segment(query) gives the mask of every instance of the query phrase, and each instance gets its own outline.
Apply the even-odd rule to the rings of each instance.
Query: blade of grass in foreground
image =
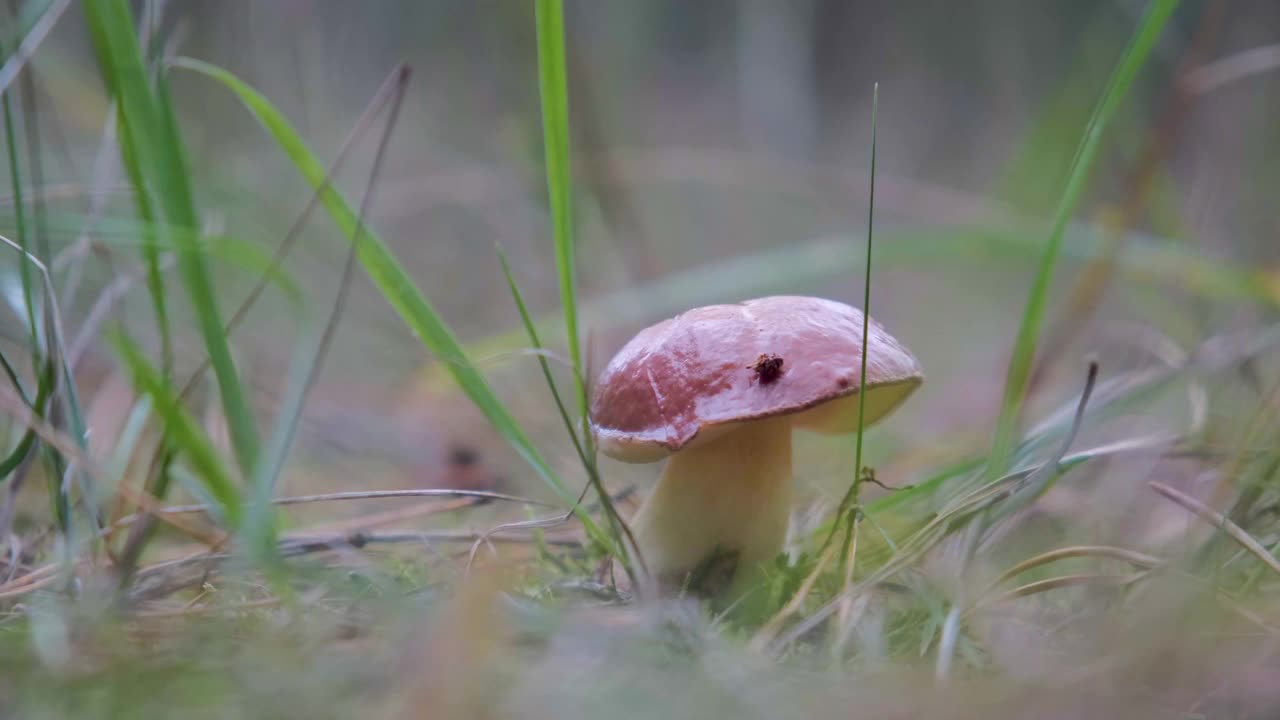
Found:
[[[21,168],[21,161],[18,154],[15,128],[9,93],[3,93],[0,97],[0,108],[3,116],[5,145],[7,153],[10,179],[12,185],[15,233],[21,254],[29,252],[28,237],[23,190],[24,185]],[[37,323],[31,273],[28,263],[19,261],[19,270],[25,307],[25,313],[31,345],[32,358],[34,365],[38,367],[40,363],[39,340],[39,331]]]
[[[393,74],[393,89],[385,127],[379,139],[357,219],[357,236],[351,240],[337,292],[326,321],[318,339],[311,341],[309,328],[304,330],[296,347],[288,376],[288,382],[277,415],[277,425],[263,460],[255,472],[252,501],[246,515],[244,535],[251,554],[268,562],[275,559],[276,547],[274,491],[293,443],[307,398],[319,374],[343,310],[353,277],[356,252],[360,245],[366,226],[364,222],[370,207],[391,135],[396,126],[409,79],[409,67],[402,64]],[[315,197],[307,206],[314,206]]]
[[[589,438],[590,433],[587,424],[587,402],[579,341],[574,273],[575,249],[569,129],[567,77],[564,47],[563,9],[560,0],[539,0],[536,4],[536,20],[539,80],[544,136],[545,166],[554,240],[555,257],[569,356],[575,376],[575,389],[583,436]]]
[[[49,364],[42,358],[40,328],[37,318],[31,266],[21,258],[30,251],[23,191],[22,163],[18,153],[15,123],[9,92],[0,93],[0,106],[4,127],[4,140],[13,195],[14,225],[19,257],[17,262],[22,293],[22,316],[26,323],[26,339],[30,346],[31,367],[40,371],[36,378],[37,390],[35,404],[28,404],[37,416],[43,417],[46,412],[53,379]],[[35,442],[35,431],[28,428],[12,451],[0,460],[0,482],[7,480],[11,473],[23,463]],[[22,392],[22,386],[6,360],[5,368],[15,386]],[[52,480],[51,497],[58,497],[56,480]],[[64,517],[62,513],[57,513],[60,520]]]
[[[1178,4],[1180,0],[1152,0],[1110,79],[1108,85],[1089,122],[1071,165],[1065,189],[1058,204],[1049,238],[1038,268],[1014,345],[986,474],[990,478],[1002,476],[1008,468],[1039,335],[1048,300],[1049,285],[1058,260],[1065,231],[1077,206],[1100,146],[1101,137]]]
[[[150,398],[156,413],[163,420],[169,442],[189,460],[226,522],[233,528],[239,525],[242,510],[239,492],[219,457],[218,452],[203,430],[182,405],[175,390],[159,371],[152,367],[136,344],[124,335],[116,335],[112,341],[132,377],[134,385],[140,392]]]
[[[596,491],[617,545],[624,552],[619,556],[633,582],[637,580],[631,566],[629,549],[622,536],[630,537],[630,532],[614,507],[597,471],[580,344],[575,286],[575,246],[569,128],[567,76],[562,1],[558,0],[538,0],[535,7],[540,96],[543,122],[545,163],[557,270],[568,350],[573,371],[580,431],[574,435],[590,484]]]
[[[590,461],[578,437],[577,431],[567,408],[564,403],[544,352],[544,347],[516,282],[505,252],[499,244],[496,250],[502,270],[533,350],[538,352],[538,362],[554,402],[582,463],[586,466]]]
[[[614,544],[587,513],[574,502],[575,498],[541,455],[461,347],[452,331],[417,287],[382,239],[372,228],[360,229],[357,215],[343,195],[326,182],[326,170],[289,122],[265,97],[230,73],[216,66],[183,57],[173,62],[174,66],[197,72],[221,84],[236,95],[270,135],[307,181],[319,194],[323,205],[349,241],[359,240],[357,258],[384,297],[434,356],[447,367],[459,386],[501,435],[535,471],[573,510],[591,539],[614,552]]]
[[[163,72],[157,77],[155,87],[149,80],[128,3],[123,0],[86,0],[84,7],[104,78],[120,112],[121,152],[140,171],[132,178],[135,192],[156,199],[152,206],[161,211],[165,222],[156,226],[164,233],[169,226],[178,229],[173,239],[178,249],[178,266],[217,381],[229,433],[239,466],[246,477],[252,473],[257,461],[258,439],[254,418],[248,407],[225,334],[209,270],[194,238],[198,224],[184,148],[167,94]]]
[[[864,270],[864,294],[857,429],[855,453],[855,472],[850,491],[851,506],[857,514],[863,511],[859,506],[863,467],[863,452],[865,428],[865,414],[868,331],[869,333],[872,265],[875,189],[876,143],[878,112],[878,82],[873,88],[870,173],[867,227],[866,259]],[[855,546],[857,515],[848,521],[845,540],[842,545],[837,578],[845,578],[847,564],[851,559],[851,548]]]

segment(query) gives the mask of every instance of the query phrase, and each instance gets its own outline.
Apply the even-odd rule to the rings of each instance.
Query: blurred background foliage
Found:
[[[919,355],[929,380],[897,416],[869,434],[868,458],[886,484],[909,486],[989,447],[1014,336],[1081,133],[1147,3],[1134,0],[1019,2],[792,0],[565,2],[579,296],[588,367],[598,370],[634,331],[685,308],[776,293],[821,295],[861,304],[873,82],[880,85],[873,315]],[[133,5],[163,52],[221,65],[266,96],[329,163],[388,74],[403,60],[414,70],[367,216],[556,469],[576,488],[584,481],[573,449],[551,407],[494,250],[500,244],[553,353],[565,352],[544,171],[533,3],[454,0],[173,0]],[[1088,357],[1110,378],[1194,353],[1207,339],[1219,354],[1268,335],[1280,304],[1280,132],[1279,4],[1271,0],[1189,0],[1181,4],[1108,129],[1052,283],[1046,329],[1024,414],[1028,428],[1078,397]],[[545,497],[544,487],[465,399],[364,274],[358,271],[279,493],[406,487],[497,489]],[[79,244],[90,252],[61,311],[71,332],[105,321],[92,313],[104,290],[139,269],[136,252],[142,228],[113,144],[101,142],[110,105],[82,9],[72,4],[25,68],[13,120],[23,131],[27,202],[40,205],[35,233],[50,259]],[[202,231],[239,242],[210,264],[224,315],[230,314],[313,195],[295,167],[231,93],[190,71],[170,75],[172,104],[185,141]],[[1196,427],[1201,439],[1230,448],[1275,443],[1275,352],[1242,352],[1237,372],[1204,375],[1204,404],[1182,384],[1161,389],[1082,429],[1080,447]],[[1226,472],[1219,464],[1142,458],[1103,462],[1085,481],[1044,498],[1058,530],[1012,546],[1005,567],[1065,537],[1158,540],[1187,524],[1181,510],[1152,511],[1134,488],[1159,478],[1208,499]],[[231,342],[255,413],[270,418],[288,382],[297,305],[273,287]],[[332,304],[350,245],[324,213],[314,213],[284,268],[313,314]],[[801,506],[838,498],[851,479],[851,442],[800,436],[796,444]],[[108,346],[94,341],[79,378],[108,438],[115,438],[134,401]],[[622,629],[623,646],[593,646],[578,626],[564,631],[551,655],[571,664],[644,652],[652,635]],[[154,350],[153,299],[134,282],[106,318]],[[180,378],[204,359],[187,298],[175,282],[168,289]],[[352,199],[365,192],[377,140],[366,136],[334,181]],[[10,3],[3,46],[16,46],[22,26],[52,2]],[[647,486],[653,469],[605,462],[610,487]],[[534,708],[563,679],[545,668],[520,686]],[[387,506],[355,504],[293,513],[294,525]],[[296,659],[269,644],[234,662],[270,667]],[[973,665],[1016,666],[1017,650],[992,643]],[[4,261],[0,281],[10,307],[20,307],[18,264]],[[518,514],[486,507],[445,527],[483,526]],[[16,225],[13,182],[0,179],[0,227]],[[17,344],[25,319],[11,312],[0,318],[0,343]],[[233,651],[214,640],[203,661],[218,665]],[[725,709],[701,684],[687,702]],[[242,691],[194,684],[187,698]],[[216,429],[213,392],[196,409]],[[1020,691],[994,692],[1011,709],[1027,701]],[[638,692],[616,677],[603,698]],[[310,682],[345,671],[320,664]],[[161,665],[156,683],[183,668]],[[1274,467],[1251,476],[1274,484]],[[56,286],[74,284],[54,265]],[[797,674],[791,693],[814,682]]]
[[[847,2],[568,3],[567,16],[581,285],[595,367],[636,328],[689,306],[783,291],[859,298],[859,247],[866,202],[870,85],[883,87],[878,216],[882,233],[873,299],[877,317],[923,356],[932,382],[888,434],[933,434],[993,418],[1008,343],[1079,133],[1139,13],[1139,2],[848,3]],[[162,4],[161,35],[181,53],[223,66],[263,92],[316,148],[337,148],[389,69],[403,58],[415,71],[370,216],[412,275],[461,336],[494,355],[514,349],[514,342],[483,343],[503,335],[523,341],[492,247],[506,247],[531,307],[554,311],[557,297],[543,187],[532,11],[525,3],[385,2],[369,7],[345,2],[192,0]],[[1053,290],[1060,300],[1110,231],[1135,236],[1120,253],[1121,278],[1096,289],[1098,308],[1048,362],[1078,379],[1084,353],[1103,351],[1103,367],[1125,363],[1115,328],[1152,321],[1185,343],[1245,313],[1222,295],[1275,301],[1273,192],[1275,73],[1180,92],[1179,73],[1266,42],[1280,21],[1273,3],[1258,1],[1188,3],[1177,15],[1110,130]],[[206,224],[269,248],[297,217],[310,191],[233,97],[180,72],[172,83]],[[105,105],[80,20],[72,11],[58,25],[31,65],[44,95],[33,115],[46,125],[44,173],[52,186],[82,182],[93,166]],[[429,361],[368,282],[357,278],[325,377],[359,398],[398,384]],[[312,300],[324,297],[340,275],[345,243],[318,214],[288,268]],[[248,368],[283,366],[277,308],[253,314],[238,347]],[[74,241],[85,198],[50,199],[54,240]],[[507,357],[490,363],[514,392],[534,381],[532,362]],[[365,141],[337,181],[355,193],[363,187],[373,142]],[[236,298],[254,279],[244,268],[221,265],[218,292]],[[127,236],[130,200],[119,193],[102,214],[106,245],[113,219]]]

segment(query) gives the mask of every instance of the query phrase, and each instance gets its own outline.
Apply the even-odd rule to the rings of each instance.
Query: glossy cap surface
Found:
[[[591,405],[592,425],[602,452],[627,462],[648,462],[719,435],[741,422],[794,414],[793,426],[823,432],[849,432],[856,430],[861,358],[863,313],[840,302],[811,297],[773,296],[731,305],[716,305],[694,309],[640,331],[610,362],[596,383]],[[867,426],[890,413],[924,380],[916,357],[872,319],[868,337],[866,422]]]

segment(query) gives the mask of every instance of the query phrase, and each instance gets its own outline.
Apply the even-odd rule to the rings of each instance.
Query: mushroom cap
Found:
[[[591,406],[591,422],[601,450],[611,457],[628,462],[651,462],[692,445],[710,441],[742,422],[794,414],[793,426],[820,432],[839,433],[856,431],[861,367],[863,312],[853,307],[827,299],[798,296],[772,296],[729,305],[715,305],[694,309],[640,331],[609,363],[595,385]],[[869,324],[865,424],[869,425],[890,413],[924,380],[916,357],[872,319]]]

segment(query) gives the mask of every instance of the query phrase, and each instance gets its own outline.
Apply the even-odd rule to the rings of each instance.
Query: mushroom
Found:
[[[774,296],[734,304],[699,307],[640,331],[607,365],[595,386],[591,406],[591,424],[602,453],[624,462],[646,463],[668,458],[659,482],[632,520],[633,535],[649,570],[664,588],[683,583],[691,572],[723,553],[736,556],[730,595],[748,588],[757,570],[781,551],[789,523],[793,427],[830,434],[857,431],[864,313],[843,303],[814,297]],[[893,412],[924,379],[916,358],[872,319],[867,342],[865,424],[869,425]]]

